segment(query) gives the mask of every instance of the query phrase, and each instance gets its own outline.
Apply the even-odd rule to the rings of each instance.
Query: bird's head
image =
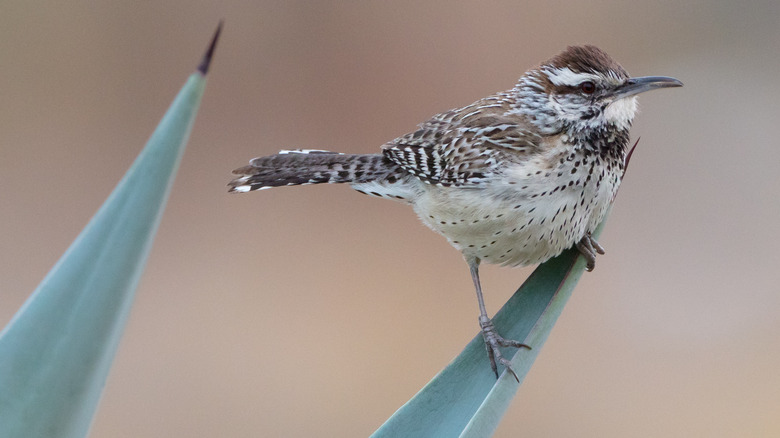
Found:
[[[630,77],[624,68],[603,51],[592,45],[568,47],[565,51],[525,74],[520,80],[515,90],[518,94],[519,110],[543,133],[549,135],[565,133],[575,136],[589,133],[595,130],[629,130],[637,110],[636,94],[659,88],[683,86],[681,82],[675,78],[657,76],[641,77]]]

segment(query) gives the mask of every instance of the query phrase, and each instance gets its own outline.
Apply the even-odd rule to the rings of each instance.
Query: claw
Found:
[[[586,260],[586,270],[591,271],[595,268],[596,254],[606,254],[604,249],[588,232],[576,245],[576,247]]]
[[[497,333],[492,321],[489,318],[481,316],[479,321],[482,329],[482,335],[484,339],[490,362],[491,367],[497,378],[499,377],[497,366],[497,362],[504,366],[513,376],[519,384],[519,377],[513,369],[510,362],[501,354],[500,347],[506,347],[523,348],[532,349],[527,345],[517,341],[503,338]]]
[[[589,235],[590,242],[595,250],[598,254],[603,255],[606,253],[604,248],[594,239],[590,236]]]

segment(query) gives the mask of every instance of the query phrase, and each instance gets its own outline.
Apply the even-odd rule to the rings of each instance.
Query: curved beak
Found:
[[[636,95],[648,91],[661,88],[674,87],[679,87],[683,86],[683,83],[677,79],[671,77],[657,76],[647,76],[645,77],[641,77],[629,78],[625,83],[614,90],[612,97],[616,100]]]

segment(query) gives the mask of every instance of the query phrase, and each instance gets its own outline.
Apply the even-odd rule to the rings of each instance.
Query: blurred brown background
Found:
[[[685,88],[645,94],[632,134],[642,138],[601,242],[608,250],[594,273],[585,275],[495,436],[674,437],[780,437],[780,275],[778,251],[780,240],[780,104],[780,3],[716,1],[482,2],[438,1],[55,2],[10,0],[0,3],[0,325],[6,323],[95,212],[133,160],[205,48],[219,18],[226,21],[207,91],[92,431],[92,437],[144,437],[367,436],[454,357],[477,332],[477,307],[466,265],[446,242],[420,225],[409,208],[333,186],[282,189],[237,196],[225,193],[232,169],[285,146],[369,153],[433,114],[512,86],[523,72],[573,43],[594,43],[609,52],[634,75],[670,75],[683,80]],[[490,313],[495,312],[531,270],[489,267],[482,272]]]

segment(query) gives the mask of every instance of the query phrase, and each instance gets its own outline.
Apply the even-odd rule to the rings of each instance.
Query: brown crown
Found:
[[[594,73],[598,72],[605,73],[611,71],[623,77],[629,77],[625,69],[605,52],[597,47],[590,45],[584,45],[582,46],[570,46],[564,51],[547,61],[544,65],[548,65],[557,68],[568,68],[575,72],[582,73]]]

